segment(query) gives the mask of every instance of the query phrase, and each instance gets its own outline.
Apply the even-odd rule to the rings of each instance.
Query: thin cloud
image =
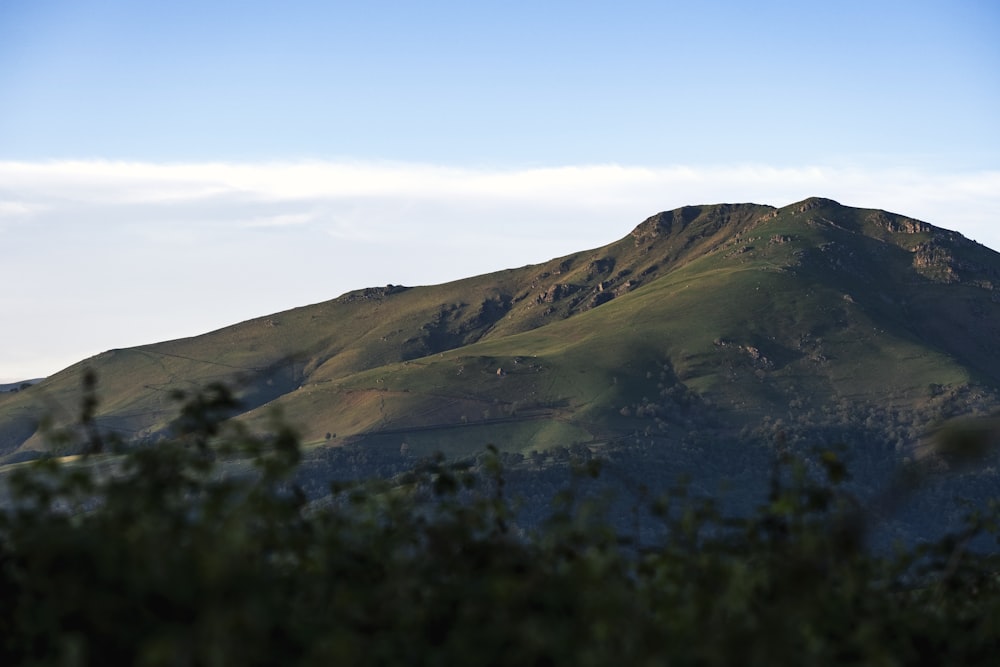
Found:
[[[564,252],[613,241],[650,214],[684,205],[723,202],[751,202],[781,206],[815,195],[829,197],[848,205],[884,208],[959,231],[993,248],[1000,248],[1000,172],[934,173],[915,170],[812,166],[783,168],[761,165],[647,167],[609,164],[517,169],[476,169],[424,164],[336,161],[252,163],[148,163],[101,161],[59,161],[51,162],[0,162],[0,224],[31,221],[53,232],[75,225],[92,224],[97,238],[112,229],[143,230],[148,238],[181,236],[220,241],[249,229],[309,228],[339,240],[376,243],[462,241],[471,245],[500,231],[509,238],[529,242],[549,242],[538,250],[560,249]],[[514,253],[508,260],[515,264],[531,253]]]
[[[440,202],[458,207],[477,202],[514,206],[533,205],[542,210],[621,206],[649,213],[686,204],[745,201],[782,205],[813,195],[836,198],[849,205],[891,207],[936,224],[961,227],[966,220],[977,220],[998,210],[1000,172],[938,173],[900,169],[870,169],[814,166],[783,168],[755,165],[693,167],[687,166],[652,167],[612,165],[590,165],[519,169],[474,169],[422,164],[342,162],[211,163],[167,164],[99,161],[66,161],[58,162],[0,162],[0,217],[23,216],[50,206],[142,204],[148,206],[212,203],[348,202],[354,212],[366,202],[375,210],[387,201]]]
[[[283,214],[253,218],[241,222],[242,227],[250,229],[273,228],[281,228],[305,225],[315,220],[315,215],[310,213],[289,213]]]
[[[332,298],[349,290],[381,284],[431,284],[533,263],[618,240],[649,215],[688,204],[750,202],[783,206],[813,195],[832,198],[846,205],[883,208],[957,231],[997,250],[1000,243],[1000,171],[936,173],[914,169],[813,166],[782,168],[765,165],[673,166],[584,165],[517,169],[460,168],[440,165],[343,161],[166,164],[102,161],[0,162],[0,263],[10,275],[24,276],[17,290],[0,291],[0,311],[10,325],[0,333],[0,376],[18,379],[43,375],[104,349],[191,335],[279,310]]]

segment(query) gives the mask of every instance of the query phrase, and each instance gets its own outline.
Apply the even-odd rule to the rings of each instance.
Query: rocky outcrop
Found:
[[[960,281],[960,277],[956,269],[954,256],[949,249],[933,242],[927,242],[917,245],[913,250],[913,265],[918,271],[927,276],[940,281],[951,283]]]
[[[536,298],[536,303],[553,303],[562,300],[562,299],[579,291],[580,287],[572,284],[555,284],[549,288],[541,295]]]
[[[715,339],[714,344],[717,348],[727,349],[731,349],[748,357],[751,365],[760,370],[772,370],[774,367],[774,362],[761,352],[761,350],[755,346],[748,344],[740,344],[724,339]]]
[[[904,217],[896,216],[883,211],[875,211],[866,216],[865,220],[877,227],[894,234],[910,234],[929,233],[933,231],[934,227],[930,224]]]
[[[659,213],[649,218],[635,228],[631,233],[637,247],[644,245],[660,237],[676,233],[685,228],[693,221],[701,215],[703,208],[695,206],[686,206],[675,210]]]
[[[610,274],[614,269],[616,261],[613,257],[605,257],[594,260],[588,265],[587,270],[589,276],[598,275]]]
[[[818,197],[812,197],[799,203],[795,210],[798,213],[803,213],[818,208],[829,205],[840,207],[840,204],[834,200]]]
[[[348,303],[377,300],[411,289],[405,286],[389,284],[383,287],[374,287],[357,290],[346,293],[334,300],[340,303]]]

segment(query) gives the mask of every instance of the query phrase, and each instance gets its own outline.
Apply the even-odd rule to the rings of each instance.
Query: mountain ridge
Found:
[[[759,430],[761,419],[788,419],[792,410],[822,410],[823,404],[889,402],[912,412],[953,401],[941,414],[990,409],[1000,382],[1000,356],[992,343],[1000,337],[1000,255],[958,234],[912,218],[875,209],[857,209],[816,197],[781,208],[755,204],[692,205],[650,216],[617,242],[535,264],[432,286],[363,288],[327,301],[256,318],[195,337],[108,352],[71,367],[24,393],[0,398],[0,451],[8,462],[32,457],[46,448],[41,406],[67,413],[54,423],[71,424],[79,393],[79,377],[86,366],[97,371],[103,394],[98,423],[128,439],[153,440],[167,431],[177,409],[168,396],[175,389],[191,391],[210,381],[233,385],[247,408],[241,418],[252,426],[262,424],[270,410],[279,406],[312,444],[413,440],[415,452],[437,447],[454,454],[489,440],[510,451],[530,451],[568,444],[611,442],[639,433],[666,441],[684,440],[695,427],[735,433]],[[896,439],[912,445],[917,432]]]

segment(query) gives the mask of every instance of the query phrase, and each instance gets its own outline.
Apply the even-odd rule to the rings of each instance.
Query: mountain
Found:
[[[0,393],[20,391],[40,382],[43,378],[32,379],[10,383],[0,383]]]
[[[79,409],[83,372],[91,368],[99,378],[97,425],[128,440],[154,441],[167,432],[178,411],[171,394],[221,382],[234,388],[245,407],[236,417],[257,428],[278,408],[317,451],[349,444],[421,455],[438,450],[457,456],[493,443],[503,451],[528,454],[561,448],[641,445],[668,452],[708,443],[839,442],[889,458],[906,456],[927,430],[948,417],[997,410],[1000,398],[1000,255],[956,233],[896,213],[843,206],[829,199],[813,198],[782,208],[752,204],[689,206],[651,216],[620,241],[546,262],[433,286],[383,286],[351,292],[332,300],[255,319],[200,336],[108,352],[79,363],[21,392],[0,394],[0,463],[34,458],[48,447],[46,429],[72,424]]]

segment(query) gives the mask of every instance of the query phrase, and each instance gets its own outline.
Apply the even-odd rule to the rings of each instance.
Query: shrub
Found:
[[[994,664],[1000,628],[1000,589],[996,561],[967,549],[972,537],[996,530],[996,511],[972,513],[963,530],[933,545],[882,558],[866,550],[864,516],[837,484],[847,474],[837,457],[825,452],[814,466],[787,456],[776,467],[769,496],[754,515],[725,517],[712,499],[692,498],[682,485],[652,503],[667,536],[658,545],[641,546],[621,536],[601,517],[600,504],[582,502],[570,489],[555,500],[549,520],[535,529],[515,526],[499,455],[494,449],[469,462],[427,461],[391,480],[331,484],[329,495],[310,501],[294,481],[300,446],[293,431],[279,422],[268,437],[254,436],[223,420],[231,397],[219,387],[188,399],[174,438],[155,445],[113,451],[91,429],[85,457],[70,461],[48,459],[21,466],[6,477],[10,498],[0,515],[0,657],[3,664],[268,665],[275,664],[558,665]],[[600,462],[591,459],[577,473],[597,474]]]

